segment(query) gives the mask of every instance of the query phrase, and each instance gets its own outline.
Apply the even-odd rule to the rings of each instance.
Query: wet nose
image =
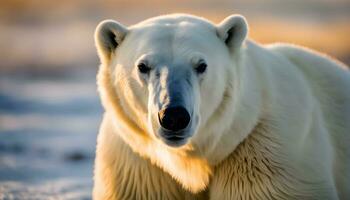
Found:
[[[168,130],[173,131],[178,131],[186,128],[188,125],[190,121],[190,116],[188,112],[185,108],[180,106],[175,106],[177,107],[171,107],[164,109],[160,110],[158,114],[159,121],[162,127]]]

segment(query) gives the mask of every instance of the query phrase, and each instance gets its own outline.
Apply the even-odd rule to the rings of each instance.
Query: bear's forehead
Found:
[[[161,23],[150,23],[140,26],[135,27],[131,29],[131,32],[137,33],[141,36],[143,35],[149,37],[172,37],[176,36],[183,37],[189,36],[192,37],[197,36],[195,37],[200,37],[200,34],[204,34],[209,32],[211,33],[215,31],[212,27],[204,26],[201,24],[185,21],[178,21],[180,22],[172,23],[163,22]]]
[[[136,46],[140,47],[155,48],[169,48],[171,47],[176,48],[187,47],[191,47],[195,48],[200,47],[206,43],[212,38],[216,38],[216,30],[214,26],[203,23],[198,23],[198,20],[191,21],[184,19],[159,19],[161,20],[148,21],[137,26],[131,27],[130,30],[129,40]]]
[[[157,55],[151,57],[157,57],[157,60],[172,60],[175,58],[180,61],[181,59],[186,60],[193,57],[192,55],[209,55],[213,47],[217,46],[220,42],[217,36],[216,27],[209,22],[195,17],[183,15],[179,16],[177,14],[164,17],[156,18],[147,20],[129,28],[130,32],[123,44],[126,50],[125,52],[133,52],[131,53],[123,54],[124,59],[130,61],[135,61],[145,54]]]
[[[152,58],[156,57],[160,60],[172,60],[175,56],[178,60],[180,58],[187,59],[199,53],[202,54],[208,54],[204,51],[211,49],[211,45],[210,38],[216,38],[215,32],[205,28],[200,29],[194,25],[180,22],[180,24],[166,25],[168,24],[155,24],[149,25],[145,27],[140,27],[136,30],[132,30],[130,35],[128,39],[129,48],[131,48],[136,59],[144,54],[153,54]]]
[[[171,15],[167,15],[148,19],[135,25],[130,27],[131,32],[137,33],[139,37],[145,36],[148,38],[163,39],[167,37],[179,38],[189,37],[193,38],[194,36],[199,37],[203,34],[210,32],[212,33],[216,31],[214,25],[210,22],[204,19],[197,17],[184,14],[175,14]],[[174,36],[179,36],[175,37]]]

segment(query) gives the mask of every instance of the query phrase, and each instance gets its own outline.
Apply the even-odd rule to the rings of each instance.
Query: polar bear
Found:
[[[129,27],[112,20],[102,21],[95,30],[95,41],[101,64],[97,78],[99,92],[105,111],[98,138],[95,164],[93,198],[99,199],[350,199],[350,73],[345,65],[327,56],[302,47],[286,44],[260,45],[247,38],[248,28],[245,18],[239,15],[229,16],[217,25],[202,18],[184,14],[172,14],[149,19]]]

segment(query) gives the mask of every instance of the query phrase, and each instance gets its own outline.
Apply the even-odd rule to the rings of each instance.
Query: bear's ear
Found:
[[[218,23],[217,30],[218,36],[222,39],[229,48],[230,50],[234,50],[235,49],[240,48],[247,36],[248,30],[248,26],[246,21],[244,17],[240,15],[231,15],[223,20],[219,25]]]
[[[113,20],[105,20],[101,22],[100,22],[95,31],[95,43],[101,62],[105,64],[109,62],[112,57],[113,54],[116,49],[120,44],[125,37],[128,31],[126,27],[119,23]]]

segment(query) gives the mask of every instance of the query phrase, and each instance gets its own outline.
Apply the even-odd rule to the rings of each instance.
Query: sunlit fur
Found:
[[[97,48],[102,62],[98,75],[98,87],[105,112],[98,137],[94,177],[94,199],[350,199],[350,72],[344,65],[316,52],[301,47],[285,44],[278,44],[263,46],[245,38],[247,31],[247,25],[241,16],[231,16],[216,26],[203,19],[187,15],[169,15],[147,20],[134,26],[127,28],[116,22],[111,21],[107,25],[102,23],[97,29],[95,37]],[[208,63],[208,72],[193,85],[198,94],[194,97],[200,119],[196,132],[187,144],[177,148],[169,147],[156,137],[152,130],[149,118],[154,108],[148,106],[151,94],[147,81],[143,81],[135,68],[135,62],[150,50],[162,53],[172,58],[158,57],[170,65],[174,61],[185,63],[186,57],[198,52],[205,55]],[[109,36],[102,33],[111,29],[119,45],[116,50],[110,49]],[[174,38],[173,33],[179,34]]]

